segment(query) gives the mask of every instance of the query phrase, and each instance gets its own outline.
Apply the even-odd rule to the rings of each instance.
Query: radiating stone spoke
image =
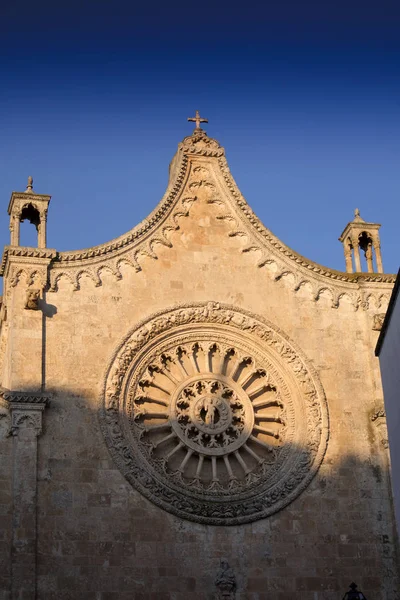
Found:
[[[262,383],[248,392],[250,400],[252,398],[258,394],[259,394],[264,390],[268,388],[268,383],[264,381]]]
[[[258,375],[258,371],[257,369],[253,369],[247,374],[242,375],[238,382],[240,386],[244,389],[249,383],[252,378]]]
[[[183,379],[187,378],[189,374],[188,374],[184,368],[183,364],[182,364],[180,356],[183,356],[184,352],[182,349],[183,348],[178,347],[176,351],[176,359],[175,363],[176,363],[182,375]]]
[[[254,425],[254,431],[255,431],[266,434],[266,435],[279,439],[279,433],[274,432],[271,430],[258,425]]]
[[[282,423],[282,421],[281,417],[273,415],[261,414],[257,414],[256,412],[255,417],[255,419],[259,421],[265,421],[269,422]]]
[[[163,392],[169,396],[171,395],[171,392],[166,388],[161,385],[158,381],[154,381],[151,385],[156,388]]]
[[[219,480],[217,472],[217,460],[216,456],[212,456],[212,481],[215,482],[219,482]]]
[[[239,451],[235,451],[235,456],[243,469],[245,474],[246,475],[251,472],[251,470],[246,463],[240,454]]]
[[[230,376],[234,381],[236,376],[239,371],[241,365],[243,361],[240,357],[236,357],[234,361],[233,360],[232,368],[230,374]]]
[[[152,425],[146,425],[145,428],[146,431],[151,432],[157,431],[165,429],[171,428],[171,426],[170,422],[167,422],[167,423]]]
[[[178,451],[184,446],[183,442],[179,442],[165,457],[167,461],[168,460]]]
[[[245,449],[248,454],[249,454],[259,463],[263,462],[263,459],[256,454],[247,444],[244,444],[243,448]]]
[[[215,373],[223,374],[223,369],[226,356],[226,352],[221,348],[219,350],[219,360],[218,365],[215,370],[217,372]]]
[[[224,461],[229,477],[230,480],[236,479],[231,466],[229,458],[229,455],[224,455],[223,457]]]
[[[204,371],[206,372],[210,372],[210,348],[208,345],[204,344],[203,344],[202,348],[204,363]]]
[[[257,400],[252,403],[254,408],[256,409],[261,407],[276,406],[281,406],[281,404],[274,395],[272,398],[268,397]],[[256,394],[254,393],[249,396],[250,398]]]
[[[199,371],[198,367],[194,354],[194,348],[192,348],[188,353],[191,365],[192,365],[194,373],[198,373]]]
[[[158,413],[145,410],[146,411],[141,411],[143,415],[149,418],[163,418],[168,419],[169,415],[169,413],[162,412],[158,412]]]
[[[249,439],[260,446],[270,451],[274,451],[274,447],[266,442],[262,441],[264,440],[259,440],[256,436],[252,435],[251,435]]]
[[[169,402],[168,401],[157,398],[150,395],[146,395],[144,396],[138,396],[136,400],[136,402],[148,402],[157,404],[163,406],[167,407],[169,406]]]
[[[166,377],[175,385],[176,385],[180,382],[176,378],[167,367],[165,367],[161,369],[161,373]]]
[[[181,473],[185,473],[184,472],[186,465],[193,453],[193,450],[189,449],[188,449],[186,454],[180,465],[178,469]]]
[[[156,442],[153,443],[154,448],[156,448],[162,444],[172,439],[176,438],[176,436],[175,432],[173,432],[161,439]]]
[[[197,478],[195,479],[200,479],[204,461],[204,456],[200,454],[199,457],[198,463],[195,476]]]

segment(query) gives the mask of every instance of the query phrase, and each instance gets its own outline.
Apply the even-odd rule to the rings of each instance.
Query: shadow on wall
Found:
[[[299,600],[340,600],[354,579],[368,600],[397,600],[399,596],[396,538],[387,463],[375,439],[371,456],[365,458],[334,453],[330,446],[318,472],[306,489],[283,509],[267,518],[241,525],[223,526],[205,525],[180,518],[158,507],[133,488],[119,471],[109,453],[101,432],[97,411],[92,408],[95,395],[88,397],[66,390],[52,390],[52,399],[43,416],[43,433],[38,437],[37,500],[37,597],[41,600],[206,600],[233,597],[239,600],[287,600],[294,597]],[[3,522],[0,558],[2,566],[0,589],[4,591],[2,598],[8,598],[11,582],[10,548],[13,542],[11,473],[24,477],[23,470],[13,465],[12,445],[19,443],[20,435],[7,436],[11,421],[4,406],[0,415],[0,442],[2,487],[0,505]],[[223,596],[221,585],[221,561],[225,557],[236,584],[235,595]]]

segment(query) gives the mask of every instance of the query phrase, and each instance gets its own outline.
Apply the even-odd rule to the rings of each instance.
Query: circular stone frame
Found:
[[[317,374],[300,349],[280,330],[265,319],[237,307],[215,302],[177,305],[154,314],[137,324],[119,344],[112,356],[104,378],[101,394],[100,425],[108,448],[117,466],[132,486],[156,505],[182,518],[206,524],[221,525],[232,525],[254,521],[268,516],[280,510],[296,498],[308,485],[318,470],[326,451],[329,434],[329,420],[325,395]],[[181,472],[170,473],[152,454],[153,448],[142,440],[145,428],[138,426],[136,401],[143,374],[168,353],[196,340],[221,343],[226,348],[238,348],[243,353],[248,351],[278,389],[285,408],[283,442],[272,465],[265,461],[257,474],[249,473],[240,484],[233,480],[226,489],[214,483],[208,487],[200,487],[183,481]],[[200,376],[190,377],[182,384],[177,382],[174,402],[189,381],[212,376],[205,368]],[[238,396],[244,393],[236,389]]]

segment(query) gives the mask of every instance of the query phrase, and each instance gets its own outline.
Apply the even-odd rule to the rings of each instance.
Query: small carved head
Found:
[[[35,288],[28,288],[26,295],[25,309],[32,310],[36,310],[39,308],[40,290],[41,289]]]
[[[226,558],[221,558],[220,562],[220,566],[223,571],[229,569],[229,564]]]

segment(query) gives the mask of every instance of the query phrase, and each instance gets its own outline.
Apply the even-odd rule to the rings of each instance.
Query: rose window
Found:
[[[251,521],[271,514],[292,500],[308,484],[322,460],[328,437],[328,422],[324,394],[317,377],[297,347],[268,322],[236,308],[213,303],[177,307],[155,315],[139,324],[122,342],[113,356],[105,378],[101,416],[102,430],[111,453],[120,469],[135,488],[157,505],[182,517],[206,523],[229,524]]]

